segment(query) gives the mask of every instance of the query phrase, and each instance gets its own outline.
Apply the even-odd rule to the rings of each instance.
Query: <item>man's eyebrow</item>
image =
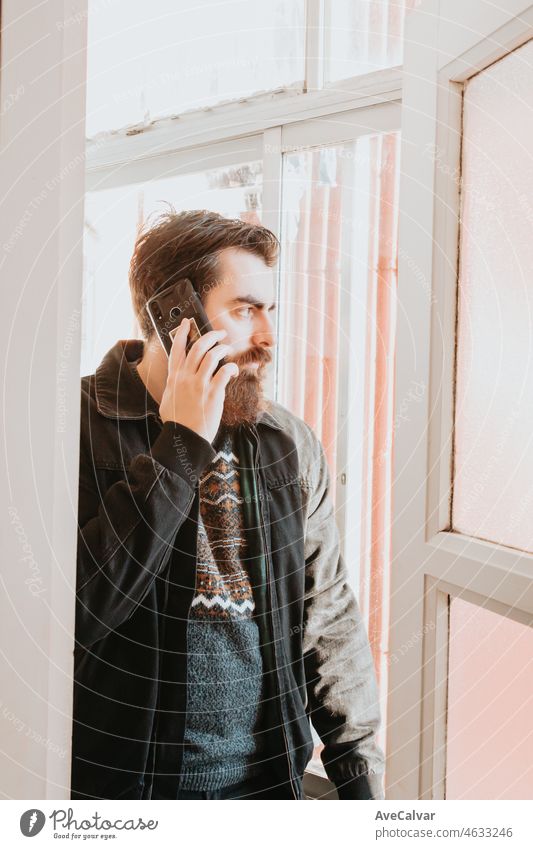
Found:
[[[243,295],[233,299],[229,302],[228,306],[234,306],[241,303],[246,303],[250,305],[259,307],[260,308],[266,306],[265,304],[251,295]],[[277,304],[272,303],[270,308],[275,308]]]

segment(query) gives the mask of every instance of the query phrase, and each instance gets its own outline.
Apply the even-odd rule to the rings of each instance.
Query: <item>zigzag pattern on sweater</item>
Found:
[[[189,616],[195,619],[224,620],[250,618],[255,607],[249,576],[243,566],[247,545],[243,520],[239,470],[239,459],[234,450],[233,430],[222,427],[215,446],[217,452],[213,460],[205,470],[199,481],[200,508],[197,541],[196,588]]]
[[[203,594],[197,594],[192,603],[192,607],[202,604],[209,608],[211,608],[217,605],[225,610],[231,608],[241,613],[248,609],[251,611],[254,607],[253,603],[247,599],[240,603],[236,602],[229,598],[224,598],[220,596],[214,596],[210,598]]]
[[[211,476],[215,476],[221,479],[227,480],[233,475],[237,474],[237,469],[232,469],[226,473],[220,472],[215,470],[211,471],[202,478],[204,482],[208,480]]]
[[[243,499],[238,497],[235,493],[229,493],[225,492],[215,499],[211,499],[205,495],[203,499],[204,504],[219,505],[224,499],[228,499],[233,501],[236,503],[242,503]]]

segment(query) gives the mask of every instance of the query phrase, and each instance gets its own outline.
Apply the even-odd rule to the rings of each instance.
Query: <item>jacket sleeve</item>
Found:
[[[382,781],[385,756],[375,740],[381,720],[377,685],[372,655],[365,627],[355,595],[349,585],[330,493],[330,476],[326,458],[320,442],[314,434],[315,482],[307,506],[305,544],[306,585],[304,603],[304,623],[303,646],[308,698],[308,714],[324,745],[321,756],[328,777],[335,784],[340,799],[384,799]]]
[[[149,453],[137,455],[131,462],[125,480],[116,481],[105,493],[99,490],[91,458],[82,443],[80,454],[75,634],[76,645],[89,647],[128,619],[147,594],[154,580],[167,561],[168,550],[189,511],[196,492],[196,482],[203,469],[217,454],[208,441],[186,426],[172,422],[165,422]]]

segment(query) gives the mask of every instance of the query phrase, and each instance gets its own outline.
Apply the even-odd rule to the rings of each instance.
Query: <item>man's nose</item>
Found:
[[[275,326],[273,321],[267,313],[263,313],[257,318],[252,337],[252,341],[254,345],[265,347],[274,347],[276,340]]]

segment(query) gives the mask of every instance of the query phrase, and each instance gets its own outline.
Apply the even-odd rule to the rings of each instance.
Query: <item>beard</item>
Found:
[[[224,359],[224,363],[235,362],[240,368],[239,374],[228,382],[225,391],[225,398],[221,420],[221,424],[230,427],[235,427],[241,424],[252,424],[257,422],[263,411],[268,410],[271,402],[264,396],[263,389],[266,365],[271,362],[271,354],[266,348],[253,348],[241,355],[231,358]],[[257,362],[259,367],[247,368],[247,364]]]

